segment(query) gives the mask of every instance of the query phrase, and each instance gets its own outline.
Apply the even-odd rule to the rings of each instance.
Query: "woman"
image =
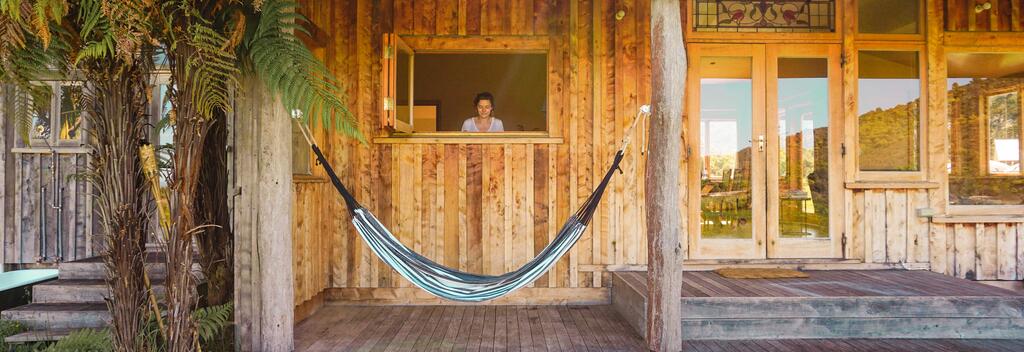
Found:
[[[463,124],[462,129],[463,132],[503,132],[504,130],[502,121],[492,115],[494,104],[494,97],[488,92],[481,92],[474,97],[474,102],[477,112],[477,116],[466,119]]]

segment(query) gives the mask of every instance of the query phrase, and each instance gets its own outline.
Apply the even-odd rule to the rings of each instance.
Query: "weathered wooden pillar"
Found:
[[[249,77],[243,83],[243,92],[230,123],[229,138],[233,143],[233,153],[229,153],[230,177],[229,184],[234,193],[232,204],[233,224],[235,232],[235,295],[236,348],[241,351],[292,351],[294,343],[293,331],[294,319],[294,288],[292,250],[293,189],[291,167],[291,121],[279,99],[267,91],[257,78]]]
[[[0,85],[0,122],[0,148],[4,148],[0,152],[0,177],[3,181],[3,185],[0,189],[0,244],[4,245],[0,253],[0,272],[4,271],[3,265],[6,261],[8,248],[13,248],[14,229],[13,224],[13,214],[14,164],[10,151],[14,143],[14,119],[9,115],[13,101],[7,93],[10,89],[5,85]],[[9,237],[12,245],[8,245]]]
[[[686,194],[685,183],[680,183],[681,132],[686,70],[686,54],[681,31],[680,4],[678,0],[652,0],[651,7],[652,113],[651,117],[645,180],[647,192],[645,198],[647,206],[646,221],[648,229],[648,271],[647,340],[649,349],[657,351],[680,351],[682,343],[681,318],[682,249],[680,239],[685,237],[686,231],[682,224],[678,207],[680,196]]]

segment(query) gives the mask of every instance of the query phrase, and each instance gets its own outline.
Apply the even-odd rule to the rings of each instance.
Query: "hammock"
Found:
[[[629,144],[629,135],[642,115],[649,115],[649,107],[643,106],[632,124],[620,150],[616,153],[612,164],[594,191],[573,215],[569,217],[555,238],[537,256],[515,271],[496,276],[467,273],[441,265],[415,252],[403,244],[368,210],[359,204],[339,179],[303,123],[299,123],[304,136],[335,187],[344,200],[351,214],[353,224],[365,242],[378,257],[415,285],[438,297],[454,301],[479,302],[501,297],[534,281],[552,266],[578,241],[590,222],[593,214],[615,170],[621,171],[619,165]]]

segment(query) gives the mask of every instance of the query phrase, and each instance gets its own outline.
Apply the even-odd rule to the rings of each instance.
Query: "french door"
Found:
[[[690,259],[838,258],[842,256],[841,242],[843,203],[840,143],[842,133],[840,53],[839,46],[831,44],[693,44],[688,47],[691,59],[688,83],[687,120],[689,203]]]

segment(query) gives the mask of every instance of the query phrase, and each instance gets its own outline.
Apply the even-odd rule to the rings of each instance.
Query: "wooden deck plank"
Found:
[[[503,307],[504,311],[504,317],[507,331],[506,336],[506,346],[509,351],[521,351],[519,326],[517,319],[517,307]]]

